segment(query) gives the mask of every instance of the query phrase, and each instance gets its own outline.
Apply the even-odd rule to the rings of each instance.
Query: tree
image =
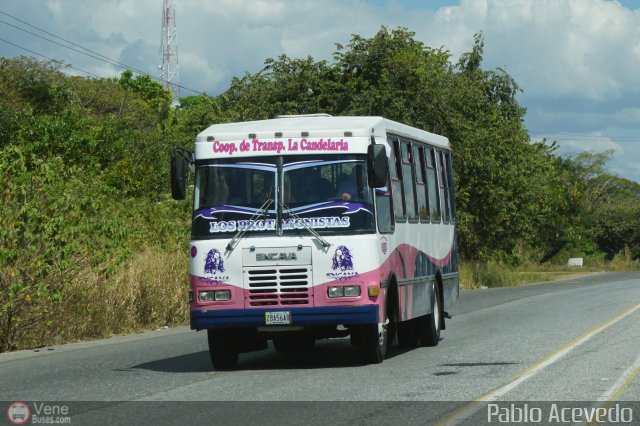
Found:
[[[640,188],[639,184],[611,174],[607,172],[605,166],[613,154],[612,150],[598,153],[586,152],[565,159],[565,163],[570,167],[574,175],[575,180],[579,182],[583,191],[582,204],[585,215],[587,215],[591,240],[597,243],[598,249],[606,254],[610,258],[628,248],[637,254],[640,243]]]
[[[172,98],[171,92],[167,90],[159,83],[152,80],[150,76],[146,74],[137,76],[133,79],[133,73],[129,70],[125,70],[119,78],[118,83],[121,87],[139,94],[159,115],[160,120],[168,118],[168,112]]]
[[[461,252],[467,258],[486,258],[498,254],[510,255],[518,245],[532,246],[540,242],[537,236],[558,187],[554,180],[554,158],[544,146],[530,143],[528,134],[523,125],[525,109],[519,105],[515,97],[520,88],[504,69],[486,71],[481,68],[484,44],[481,33],[475,36],[472,50],[462,56],[457,64],[452,64],[449,52],[428,47],[414,38],[415,34],[404,28],[390,29],[383,27],[370,39],[355,35],[346,47],[338,45],[333,62],[291,59],[285,56],[267,60],[265,69],[256,74],[233,80],[231,88],[218,98],[229,118],[240,120],[269,118],[286,113],[326,112],[336,115],[379,115],[447,136],[453,144]]]
[[[68,285],[75,275],[89,269],[107,275],[125,261],[137,247],[181,240],[175,236],[178,228],[186,241],[185,221],[176,220],[175,208],[169,208],[162,200],[167,198],[169,141],[163,137],[164,120],[156,108],[168,99],[161,87],[145,78],[134,79],[123,77],[123,86],[114,80],[88,79],[67,76],[58,71],[59,65],[25,58],[0,59],[0,190],[3,200],[0,204],[0,351],[40,342],[44,336],[55,331],[47,328],[63,302],[67,303]]]

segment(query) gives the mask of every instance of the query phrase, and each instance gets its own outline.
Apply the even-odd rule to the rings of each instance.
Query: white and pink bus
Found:
[[[459,282],[451,154],[447,138],[379,117],[336,117],[320,114],[247,122],[212,125],[197,136],[194,152],[177,151],[172,160],[172,197],[184,199],[187,162],[195,170],[192,232],[190,248],[190,284],[189,299],[192,330],[207,330],[211,360],[215,369],[234,369],[239,353],[264,349],[271,339],[277,352],[312,348],[318,339],[350,336],[351,343],[359,347],[366,363],[382,363],[388,348],[396,341],[406,346],[437,346],[449,309],[459,296]]]

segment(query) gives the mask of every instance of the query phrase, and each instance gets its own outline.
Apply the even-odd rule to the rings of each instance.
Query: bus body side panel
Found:
[[[386,278],[394,273],[398,286],[399,319],[404,321],[431,313],[431,302],[436,282],[436,275],[440,274],[443,280],[443,309],[450,309],[457,299],[459,292],[458,268],[454,226],[450,225],[398,224],[395,235],[387,235],[380,237],[392,242],[389,246],[395,246],[380,268]],[[396,245],[395,241],[405,241]]]
[[[443,304],[444,302],[443,310],[447,311],[451,309],[457,300],[459,296],[459,274],[457,273],[443,275]]]
[[[442,269],[443,289],[443,310],[446,311],[451,310],[453,306],[459,298],[459,263],[458,252],[457,231],[454,229],[454,238],[453,236],[451,255]]]

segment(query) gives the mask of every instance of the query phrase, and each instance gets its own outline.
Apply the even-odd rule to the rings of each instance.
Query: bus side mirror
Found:
[[[171,186],[172,198],[176,200],[184,200],[186,195],[185,183],[186,179],[186,161],[183,157],[178,154],[174,154],[171,159]]]
[[[380,188],[386,186],[389,169],[388,162],[384,145],[378,144],[373,144],[368,146],[367,156],[368,178],[369,187]]]

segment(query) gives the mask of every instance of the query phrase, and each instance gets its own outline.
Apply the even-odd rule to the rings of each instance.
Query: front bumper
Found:
[[[291,315],[292,326],[318,325],[363,324],[379,324],[379,307],[374,305],[358,306],[314,307],[288,309],[284,307],[276,307],[264,309],[199,310],[191,312],[191,329],[197,330],[215,328],[238,327],[256,327],[265,326],[265,312],[289,311]]]

